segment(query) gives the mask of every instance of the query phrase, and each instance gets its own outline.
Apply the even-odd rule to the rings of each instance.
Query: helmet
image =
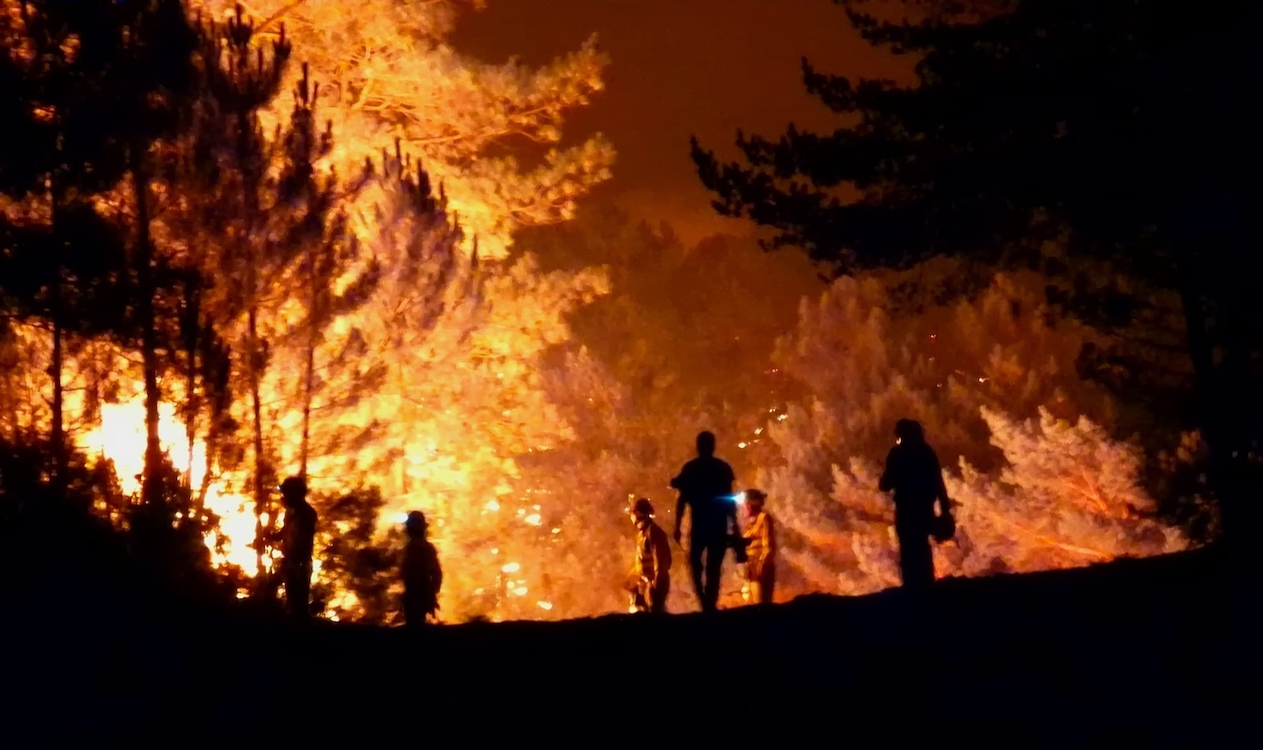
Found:
[[[654,510],[652,504],[647,498],[642,497],[637,499],[627,511],[629,514],[644,513],[650,517],[654,517]]]
[[[414,510],[408,513],[405,522],[406,530],[413,531],[426,528],[428,524],[427,520],[421,511]]]
[[[749,489],[744,492],[746,502],[749,503],[754,502],[762,504],[766,502],[766,493],[758,489]]]
[[[279,489],[283,497],[288,499],[293,498],[304,498],[307,494],[307,485],[303,478],[296,476],[292,476],[287,478],[280,484]]]
[[[910,442],[919,441],[924,439],[923,429],[920,423],[911,419],[904,418],[897,421],[895,428],[895,435],[902,440]]]

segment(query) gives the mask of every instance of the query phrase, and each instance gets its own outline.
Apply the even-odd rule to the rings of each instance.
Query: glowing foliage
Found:
[[[997,274],[974,298],[933,304],[944,285],[968,278],[966,267],[939,260],[905,272],[841,278],[817,300],[803,302],[798,330],[783,341],[776,360],[814,396],[791,405],[784,420],[771,420],[766,433],[779,447],[785,465],[766,469],[761,480],[777,503],[792,582],[808,590],[864,591],[898,582],[890,500],[875,490],[881,461],[893,440],[893,422],[907,415],[921,420],[946,469],[960,462],[964,479],[948,483],[962,505],[959,544],[940,548],[939,574],[976,574],[999,569],[1033,570],[1162,551],[1183,544],[1177,535],[1147,518],[1154,505],[1139,485],[1140,454],[1135,448],[1111,440],[1105,428],[1113,423],[1111,401],[1101,390],[1080,380],[1072,366],[1082,342],[1096,338],[1088,328],[1051,320],[1043,304],[1039,277]]]
[[[959,569],[968,575],[1002,566],[1018,572],[1067,567],[1108,560],[1125,555],[1139,556],[1174,551],[1187,545],[1180,532],[1153,520],[1154,502],[1140,485],[1143,456],[1136,446],[1111,439],[1100,426],[1083,417],[1074,422],[1056,419],[1041,407],[1038,418],[1020,422],[984,408],[981,413],[992,433],[991,444],[1003,451],[1007,465],[993,482],[962,460],[962,480],[949,488],[959,502],[960,525],[966,530],[960,540]]]
[[[265,33],[277,33],[282,25],[322,86],[322,110],[339,136],[331,162],[346,172],[398,137],[407,151],[421,158],[437,184],[442,183],[468,237],[476,237],[485,257],[503,257],[517,228],[566,220],[574,215],[576,200],[609,177],[614,155],[611,145],[598,135],[574,147],[560,148],[565,112],[588,104],[592,95],[603,89],[602,72],[608,60],[591,38],[576,51],[535,70],[513,60],[501,65],[486,64],[455,52],[446,42],[461,6],[481,7],[481,1],[435,0],[420,3],[395,0],[258,0],[246,5]],[[525,167],[513,151],[522,146],[543,151],[541,164]],[[200,5],[218,16],[234,8],[234,0],[203,0]],[[271,117],[283,118],[284,108],[272,108]]]
[[[524,476],[552,493],[553,507],[564,509],[548,570],[560,595],[555,612],[574,615],[626,610],[627,600],[622,584],[631,564],[633,527],[624,511],[632,497],[645,496],[654,504],[659,524],[672,529],[675,496],[666,483],[693,454],[696,432],[708,428],[720,435],[719,453],[733,464],[743,486],[748,486],[768,444],[755,435],[744,450],[738,446],[776,396],[766,363],[777,334],[793,323],[796,300],[803,290],[819,288],[813,273],[784,258],[760,254],[752,243],[717,236],[688,247],[667,227],[649,227],[613,210],[586,211],[574,224],[530,233],[519,242],[550,266],[577,267],[597,257],[607,264],[611,292],[572,315],[573,338],[564,355],[550,359],[544,374],[546,392],[577,441],[521,462]],[[688,579],[686,555],[676,554],[674,582],[668,604],[670,611],[690,611],[697,607]],[[733,566],[723,592],[739,590]]]
[[[629,496],[650,495],[662,525],[673,526],[667,479],[687,457],[696,430],[714,429],[743,486],[761,485],[780,524],[784,592],[869,590],[897,582],[890,500],[874,489],[896,418],[920,418],[945,467],[961,467],[947,482],[959,505],[959,540],[938,550],[940,575],[1042,569],[1179,548],[1185,540],[1151,518],[1155,505],[1140,486],[1141,454],[1115,439],[1112,401],[1073,369],[1082,345],[1102,338],[1085,327],[1052,319],[1037,275],[992,273],[937,259],[907,271],[844,277],[801,302],[795,327],[767,362],[785,299],[799,296],[786,263],[718,240],[685,249],[671,234],[615,222],[580,238],[559,233],[508,259],[516,230],[567,220],[586,191],[608,177],[613,150],[598,137],[562,150],[563,115],[600,90],[604,58],[593,42],[539,70],[476,62],[445,45],[461,4],[455,0],[262,0],[247,6],[266,35],[284,29],[320,91],[316,117],[332,119],[332,140],[315,147],[341,175],[354,175],[371,156],[377,178],[356,185],[347,218],[357,242],[342,242],[342,215],[327,203],[339,181],[322,170],[300,201],[280,200],[272,189],[286,180],[285,140],[265,137],[294,117],[290,96],[266,100],[253,148],[234,168],[220,151],[202,149],[199,186],[155,185],[164,210],[154,229],[160,253],[205,271],[199,320],[222,336],[226,350],[190,353],[187,378],[217,385],[188,389],[175,355],[162,391],[196,416],[186,426],[169,403],[160,408],[160,438],[203,509],[222,515],[214,560],[251,569],[255,510],[248,501],[247,426],[257,427],[260,463],[277,475],[306,471],[322,520],[315,587],[331,618],[389,622],[397,590],[394,566],[402,512],[423,509],[446,570],[440,614],[446,620],[562,617],[622,610],[618,583],[629,562],[631,528],[622,512]],[[120,344],[76,337],[65,369],[71,430],[82,447],[114,457],[125,492],[133,492],[143,446],[137,370]],[[0,387],[9,434],[47,425],[49,338],[28,324],[0,335],[0,361],[14,373]],[[691,607],[682,556],[678,557],[671,608]],[[519,145],[539,150],[537,166],[525,170],[512,156]],[[303,73],[298,65],[275,69],[280,87],[285,92]],[[245,163],[256,169],[253,191],[241,187]],[[217,16],[233,2],[202,2]],[[1192,467],[1190,443],[1175,463]],[[298,239],[270,253],[281,236]]]

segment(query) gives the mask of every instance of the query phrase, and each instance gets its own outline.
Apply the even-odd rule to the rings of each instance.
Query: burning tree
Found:
[[[516,459],[563,446],[573,436],[543,389],[540,362],[549,348],[570,339],[566,314],[606,292],[605,277],[595,270],[544,272],[530,255],[503,258],[514,227],[564,219],[585,187],[604,177],[609,151],[598,139],[579,151],[555,154],[551,167],[520,174],[511,161],[487,158],[488,146],[520,135],[555,143],[561,112],[599,87],[599,56],[593,50],[531,78],[516,67],[482,67],[483,79],[470,85],[461,75],[478,65],[432,49],[453,84],[433,96],[483,96],[474,108],[429,109],[414,101],[396,103],[429,121],[456,113],[462,130],[441,150],[414,129],[400,133],[392,151],[361,133],[319,127],[316,105],[337,124],[360,122],[346,112],[337,78],[316,85],[288,61],[290,46],[278,23],[260,22],[276,44],[260,48],[258,29],[238,11],[224,25],[206,30],[193,58],[197,91],[180,105],[180,138],[145,155],[153,160],[134,186],[116,186],[91,208],[123,226],[147,213],[156,276],[172,284],[154,303],[155,332],[163,337],[142,371],[125,366],[128,345],[88,335],[93,357],[71,357],[68,370],[88,376],[101,409],[67,408],[89,423],[75,441],[114,460],[125,492],[137,490],[136,440],[152,443],[131,421],[150,422],[155,391],[158,441],[176,462],[196,505],[223,515],[216,559],[256,576],[270,567],[270,538],[279,521],[269,490],[280,473],[306,473],[324,510],[356,527],[352,537],[387,544],[383,529],[363,530],[364,516],[387,526],[396,512],[415,506],[430,512],[442,553],[471,561],[451,575],[444,614],[458,617],[498,606],[501,615],[523,588],[535,592],[537,536],[550,514],[537,478],[523,479]],[[29,366],[48,356],[25,329],[7,338],[22,370],[8,396],[31,399]],[[346,590],[346,546],[329,539],[330,582]],[[381,597],[359,589],[377,605],[342,598],[337,616],[379,616]],[[493,591],[500,582],[500,603],[455,606],[459,592]],[[447,196],[456,194],[481,236],[460,232]],[[419,150],[449,178],[440,185],[404,153]],[[344,55],[310,46],[315,71]],[[284,113],[287,81],[297,94],[293,112]],[[372,178],[359,176],[365,154],[373,157]],[[299,21],[298,37],[319,40]],[[565,80],[584,91],[555,90]],[[263,580],[256,590],[270,599],[270,586]],[[504,579],[514,564],[526,575]],[[417,23],[438,22],[422,11]],[[338,499],[359,498],[354,510]]]
[[[320,110],[332,121],[335,137],[324,162],[350,173],[380,150],[379,136],[396,136],[396,152],[365,189],[340,201],[367,256],[376,259],[382,275],[357,307],[322,330],[313,359],[329,363],[323,371],[285,332],[298,330],[310,312],[295,304],[278,311],[274,331],[267,334],[269,364],[259,386],[267,431],[263,450],[277,467],[302,465],[302,409],[295,409],[295,383],[283,373],[312,372],[311,385],[322,393],[308,409],[307,472],[314,488],[336,497],[373,483],[381,488],[383,521],[411,506],[431,512],[441,552],[468,558],[469,586],[454,574],[447,589],[490,590],[503,565],[496,539],[504,535],[499,515],[486,507],[534,489],[520,481],[514,457],[548,449],[567,439],[568,431],[540,389],[538,360],[549,346],[570,337],[564,314],[603,293],[604,279],[596,272],[542,274],[533,258],[503,259],[514,228],[566,219],[579,195],[607,175],[612,152],[597,138],[580,149],[548,154],[549,166],[522,174],[511,159],[490,158],[488,149],[504,141],[557,143],[563,110],[583,103],[599,87],[600,55],[591,49],[534,75],[516,66],[488,67],[458,56],[442,45],[416,45],[412,37],[435,38],[450,30],[447,4],[383,5],[376,15],[357,9],[336,22],[346,37],[321,20],[337,8],[330,2],[307,2],[258,9],[257,36],[280,35],[282,22],[321,85]],[[288,119],[275,101],[262,113],[263,122],[284,123]],[[420,175],[401,157],[406,151],[421,155],[429,175]],[[235,497],[237,474],[229,469],[222,490]],[[407,205],[431,198],[432,184],[439,185],[434,208]],[[530,532],[536,514],[524,512],[516,518]],[[461,255],[447,253],[451,240],[463,243]],[[461,225],[474,231],[453,232],[458,207]],[[235,447],[226,439],[222,457],[230,459]],[[415,76],[417,69],[433,70],[434,76]]]
[[[148,152],[155,142],[169,135],[178,100],[186,94],[192,38],[179,0],[156,0],[144,3],[73,6],[57,3],[5,3],[0,36],[5,40],[3,124],[20,145],[0,163],[0,188],[12,200],[27,203],[26,217],[42,217],[9,230],[18,265],[9,270],[10,289],[51,326],[52,428],[53,449],[60,453],[64,445],[65,410],[63,381],[65,328],[78,296],[75,281],[87,288],[108,280],[118,286],[120,276],[133,276],[139,290],[132,299],[142,340],[148,416],[147,467],[155,478],[161,458],[157,444],[157,327],[152,307],[156,290],[145,196]],[[94,197],[113,190],[126,175],[143,210],[134,218],[135,239],[129,243],[108,227],[92,206]],[[116,266],[118,246],[127,246],[127,269]],[[119,241],[112,246],[108,240],[96,252],[94,234]],[[116,332],[126,325],[116,307],[113,317]]]
[[[459,215],[469,237],[477,237],[482,254],[488,258],[502,258],[519,228],[563,221],[573,216],[577,199],[608,178],[615,153],[608,142],[598,135],[573,148],[559,149],[566,111],[585,106],[604,87],[601,77],[607,60],[591,38],[578,50],[534,71],[514,60],[502,65],[486,64],[459,54],[446,43],[462,5],[480,9],[484,0],[444,0],[422,3],[377,0],[355,3],[338,0],[258,0],[247,5],[265,35],[278,34],[282,26],[310,64],[313,76],[324,83],[321,104],[339,136],[331,159],[343,169],[353,168],[378,150],[381,143],[401,138],[404,148],[424,161],[433,179],[445,185],[452,210]],[[514,157],[494,155],[525,145],[543,148],[544,164],[525,170]],[[234,0],[204,0],[192,4],[218,16],[233,10]],[[270,123],[284,120],[284,111],[273,107]]]
[[[247,474],[254,515],[255,576],[270,570],[271,545],[280,518],[270,490],[285,467],[310,479],[319,506],[335,497],[371,497],[370,484],[400,489],[389,482],[397,457],[390,448],[415,425],[378,419],[383,401],[407,392],[411,351],[423,357],[437,347],[450,356],[435,329],[444,322],[455,347],[468,327],[479,282],[476,256],[457,252],[462,236],[425,172],[396,148],[349,181],[315,165],[333,149],[332,127],[317,120],[318,87],[304,73],[294,88],[293,109],[285,127],[267,137],[255,114],[279,89],[290,51],[284,38],[266,56],[258,49],[254,27],[240,13],[223,26],[209,29],[202,54],[205,96],[190,110],[190,136],[174,156],[164,228],[172,252],[197,265],[212,282],[202,288],[194,306],[228,347],[228,398],[222,418],[209,420],[215,460],[206,462],[203,489],[214,471],[217,501],[245,507],[237,425],[247,424],[253,455]],[[372,207],[379,232],[364,241],[351,231],[345,208],[361,196]],[[260,579],[262,596],[270,598],[270,575]],[[380,499],[369,514],[379,516]]]
[[[127,485],[143,484],[140,500],[113,493],[91,507],[127,533],[131,555],[151,573],[180,587],[208,574],[207,540],[217,520],[194,503],[160,450],[162,352],[172,349],[174,321],[168,306],[178,286],[191,280],[157,255],[151,235],[152,184],[157,155],[176,136],[181,108],[191,98],[192,56],[196,40],[180,2],[157,0],[143,3],[114,4],[5,3],[6,85],[5,121],[18,141],[0,170],[13,199],[4,252],[16,262],[13,274],[5,273],[6,296],[18,314],[5,325],[6,338],[24,354],[15,363],[14,381],[29,383],[26,373],[46,367],[51,375],[51,414],[34,407],[14,438],[29,444],[36,432],[48,430],[52,452],[63,455],[68,432],[75,442],[92,441],[85,424],[104,418],[110,396],[140,383],[144,429],[139,436],[139,461],[120,477]],[[33,333],[41,322],[51,324],[52,342],[45,348]],[[39,401],[45,389],[34,388],[27,397]]]

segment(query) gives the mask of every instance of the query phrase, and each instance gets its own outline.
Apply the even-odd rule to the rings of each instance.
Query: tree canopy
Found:
[[[1037,268],[1052,276],[1077,271],[1080,291],[1112,302],[1079,306],[1097,321],[1128,324],[1164,290],[1176,293],[1198,397],[1200,426],[1210,446],[1222,499],[1245,508],[1246,456],[1259,438],[1262,324],[1248,274],[1239,273],[1240,246],[1249,240],[1255,181],[1242,178],[1258,169],[1259,140],[1252,132],[1244,85],[1260,68],[1251,33],[1260,6],[1231,0],[1190,8],[1152,0],[1020,0],[1003,12],[964,19],[935,13],[918,22],[884,22],[860,9],[865,3],[840,0],[850,21],[869,42],[895,53],[919,55],[916,86],[822,74],[804,59],[802,76],[808,91],[845,119],[832,134],[805,133],[792,126],[778,140],[737,134],[744,163],[724,163],[693,139],[692,156],[720,214],[749,218],[776,231],[768,247],[795,246],[839,273],[874,266],[907,266],[936,254],[966,254],[989,261]],[[1224,528],[1250,529],[1250,521]]]
[[[486,0],[431,0],[420,3],[395,0],[258,0],[247,4],[263,35],[284,33],[295,42],[314,79],[322,82],[320,106],[339,136],[330,160],[345,172],[396,138],[425,164],[436,183],[442,183],[468,237],[477,239],[483,257],[503,257],[517,229],[572,219],[580,197],[610,177],[615,150],[599,133],[572,146],[561,147],[566,113],[587,105],[603,88],[603,72],[609,60],[591,37],[576,50],[536,69],[515,60],[492,65],[459,53],[446,42],[461,11],[482,8]],[[217,15],[232,11],[236,0],[195,0],[191,5]],[[264,113],[271,123],[283,119],[286,111],[276,108]]]
[[[1226,193],[1224,167],[1204,161],[1212,152],[1222,154],[1246,140],[1239,124],[1229,119],[1232,99],[1217,67],[1242,70],[1245,52],[1224,38],[1245,10],[1242,3],[1222,2],[1198,14],[1161,2],[1025,0],[981,23],[934,20],[913,24],[886,23],[847,4],[846,15],[867,41],[897,54],[919,54],[918,85],[907,89],[888,81],[829,76],[803,60],[803,79],[809,93],[850,122],[829,134],[802,133],[792,125],[780,139],[737,135],[745,163],[723,164],[694,140],[693,157],[720,213],[747,217],[779,231],[774,244],[803,247],[813,258],[847,268],[912,261],[942,252],[995,252],[1006,244],[1029,238],[1034,228],[1071,226],[1075,241],[1086,247],[1138,241],[1151,231],[1179,231],[1174,223],[1190,211],[1187,193],[1170,189],[1173,182]],[[838,189],[851,186],[861,197],[846,201]],[[1154,254],[1135,255],[1155,273]],[[1215,105],[1194,115],[1198,105]]]

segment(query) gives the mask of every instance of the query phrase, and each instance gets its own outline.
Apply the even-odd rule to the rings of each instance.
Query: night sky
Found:
[[[613,61],[606,75],[607,88],[587,111],[574,112],[567,126],[568,140],[599,131],[611,138],[619,153],[614,180],[587,202],[613,201],[652,221],[670,221],[684,239],[692,241],[715,231],[746,233],[747,223],[721,219],[712,210],[687,153],[690,134],[697,134],[704,145],[731,154],[736,128],[771,136],[779,134],[790,121],[810,129],[833,129],[837,120],[802,88],[800,60],[804,54],[823,70],[847,75],[904,78],[912,63],[871,48],[851,29],[841,9],[828,0],[492,0],[485,12],[467,13],[453,41],[457,49],[494,63],[516,54],[527,63],[538,64],[577,47],[594,31]]]

